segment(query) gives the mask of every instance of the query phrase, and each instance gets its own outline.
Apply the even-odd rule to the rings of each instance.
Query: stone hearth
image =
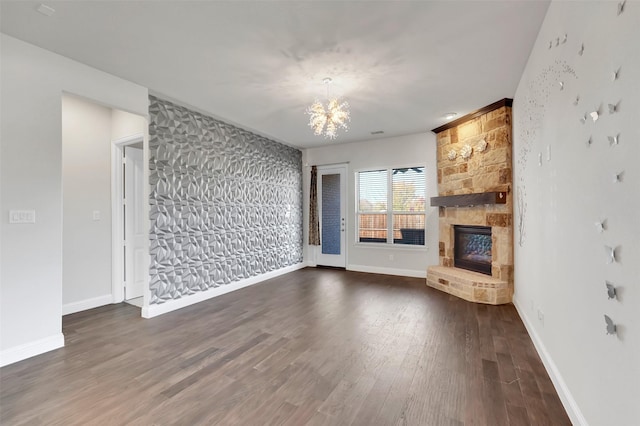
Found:
[[[512,295],[509,282],[497,279],[487,275],[462,269],[440,266],[433,266],[428,268],[427,284],[432,287],[469,301],[474,302],[493,304],[502,304],[511,302]]]
[[[492,192],[505,192],[507,201],[503,204],[487,204],[468,206],[439,207],[439,265],[427,268],[427,285],[473,302],[496,304],[510,303],[513,292],[513,214],[512,190],[511,100],[505,99],[434,130],[437,135],[438,191],[439,196],[446,196]],[[454,225],[491,226],[492,248],[491,276],[454,267]],[[474,149],[472,155],[466,159],[459,154],[467,144]],[[454,160],[449,159],[449,154],[454,149],[458,154]],[[486,150],[480,151],[477,147],[486,141]]]

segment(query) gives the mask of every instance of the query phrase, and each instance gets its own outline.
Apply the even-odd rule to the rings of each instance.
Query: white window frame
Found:
[[[427,209],[426,203],[428,190],[427,183],[427,168],[426,164],[415,164],[407,166],[375,167],[360,169],[355,171],[355,181],[356,185],[355,190],[355,244],[370,247],[393,247],[405,249],[423,249],[427,247],[426,229]],[[425,188],[424,199],[425,197],[425,212],[399,211],[393,211],[393,169],[403,169],[404,168],[423,168],[424,172]],[[367,172],[382,171],[387,170],[387,210],[383,212],[361,212],[359,208],[360,202],[360,173]],[[393,232],[393,218],[394,214],[423,214],[425,218],[425,240],[423,245],[394,243]],[[386,214],[387,218],[387,242],[361,242],[359,237],[360,233],[360,214]]]

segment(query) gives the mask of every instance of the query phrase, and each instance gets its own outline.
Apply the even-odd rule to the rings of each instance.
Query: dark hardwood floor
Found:
[[[125,304],[111,305],[63,317],[66,347],[0,369],[0,418],[2,425],[198,425],[516,425],[567,425],[571,424],[514,307],[472,304],[426,287],[424,280],[326,269],[308,268],[149,320],[142,319],[138,308]]]

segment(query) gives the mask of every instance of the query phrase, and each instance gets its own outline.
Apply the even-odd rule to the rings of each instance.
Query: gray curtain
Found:
[[[312,165],[311,172],[310,197],[309,224],[309,245],[320,245],[319,223],[318,212],[317,183],[317,167]]]

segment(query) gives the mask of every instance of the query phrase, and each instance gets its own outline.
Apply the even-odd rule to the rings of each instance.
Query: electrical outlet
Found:
[[[394,261],[394,254],[389,254],[389,259],[390,261]]]
[[[538,309],[537,313],[538,317],[538,319],[544,326],[544,312],[542,310]]]
[[[35,210],[11,210],[9,213],[9,223],[14,224],[31,224],[35,223]]]
[[[93,221],[98,221],[102,218],[101,217],[100,211],[96,210],[94,210],[92,214]]]

